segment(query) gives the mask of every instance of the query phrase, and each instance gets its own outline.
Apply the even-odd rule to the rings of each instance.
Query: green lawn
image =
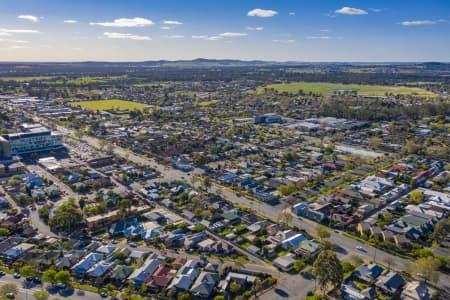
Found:
[[[389,86],[369,85],[347,84],[341,84],[317,82],[299,82],[297,83],[277,84],[273,84],[257,88],[257,93],[263,93],[265,88],[272,88],[280,92],[296,93],[301,90],[306,93],[310,92],[315,93],[328,95],[333,94],[333,91],[341,89],[348,90],[354,90],[358,91],[358,94],[364,96],[381,96],[390,93],[397,95],[406,95],[425,96],[432,97],[436,96],[435,94],[426,90],[419,88],[399,86]]]
[[[206,101],[200,102],[199,101],[198,106],[202,106],[203,107],[213,105],[221,102],[219,101],[221,100],[209,100],[211,101]]]
[[[37,76],[33,77],[31,76],[29,77],[0,77],[0,81],[9,81],[24,82],[28,82],[34,80],[48,80],[54,77],[50,76]]]
[[[130,101],[120,100],[108,100],[88,101],[72,102],[71,105],[75,106],[79,106],[91,110],[111,110],[115,109],[126,110],[141,110],[148,106],[147,105]]]

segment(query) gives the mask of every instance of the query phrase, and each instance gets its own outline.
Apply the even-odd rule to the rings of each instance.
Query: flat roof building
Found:
[[[63,137],[61,133],[51,131],[45,127],[36,125],[25,124],[22,128],[24,128],[24,132],[15,133],[11,134],[7,134],[0,136],[0,153],[1,157],[10,157],[11,155],[15,155],[54,150],[59,149],[63,147]]]

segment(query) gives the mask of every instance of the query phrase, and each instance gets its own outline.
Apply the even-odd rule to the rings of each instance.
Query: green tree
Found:
[[[214,297],[214,300],[225,300],[225,297],[222,295],[218,295]]]
[[[49,298],[49,293],[47,291],[43,290],[39,291],[35,291],[33,294],[34,299],[37,300],[48,300]]]
[[[450,219],[448,218],[441,220],[435,225],[433,232],[431,236],[432,240],[436,242],[437,243],[441,243],[450,233]]]
[[[335,286],[339,285],[343,280],[343,270],[339,260],[334,252],[330,250],[323,250],[319,255],[314,263],[313,268],[313,272],[318,278],[318,282],[321,289],[324,295],[330,285]]]
[[[409,193],[409,198],[411,203],[415,204],[419,204],[423,202],[424,198],[423,192],[422,192],[419,190],[414,190]]]
[[[6,299],[6,295],[11,293],[15,295],[13,296],[17,296],[19,290],[16,284],[14,283],[5,283],[7,284],[3,284],[0,288],[0,297]]]
[[[43,280],[51,283],[54,284],[58,281],[56,281],[56,276],[57,272],[53,269],[48,269],[42,273],[42,278]]]
[[[63,283],[64,284],[69,285],[71,281],[71,276],[70,272],[65,270],[60,270],[62,271],[57,272],[55,276],[55,280],[59,283]]]
[[[303,270],[306,266],[306,263],[299,259],[298,259],[294,261],[293,269],[297,272],[299,272]]]
[[[69,203],[65,203],[60,206],[56,209],[55,215],[49,220],[49,225],[53,228],[58,230],[62,230],[68,233],[71,233],[76,230],[78,231],[83,221],[83,216],[81,211],[77,208]]]
[[[330,237],[330,230],[327,230],[329,229],[323,227],[319,227],[316,232],[316,233],[319,238],[321,242],[323,242]]]
[[[239,283],[233,282],[230,285],[230,292],[234,294],[237,294],[240,290],[241,292],[242,287]]]
[[[21,267],[19,271],[20,275],[26,278],[34,278],[36,276],[36,272],[34,268],[31,266],[26,265],[22,267]]]
[[[412,274],[417,275],[425,279],[425,282],[430,281],[434,282],[434,283],[438,282],[439,278],[439,274],[438,270],[442,263],[437,259],[433,257],[429,256],[430,257],[418,258],[415,262],[408,266],[408,271]]]
[[[179,293],[177,297],[178,300],[186,300],[190,299],[190,294],[187,292],[183,292],[185,293]]]

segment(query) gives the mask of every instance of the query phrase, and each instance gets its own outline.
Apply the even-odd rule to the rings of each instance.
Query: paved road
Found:
[[[16,283],[19,292],[15,299],[24,300],[30,300],[34,299],[33,294],[35,291],[39,291],[45,289],[46,289],[50,286],[44,283],[44,286],[40,285],[34,285],[30,287],[26,287],[24,283],[24,278],[17,279],[13,278],[13,276],[9,274],[0,277],[0,285],[7,283]],[[61,294],[55,289],[47,289],[51,292],[50,294],[50,298],[56,297],[65,299],[82,300],[99,300],[104,299],[98,294],[90,292],[83,291],[83,295],[77,295],[78,290],[72,291],[72,295],[67,295]]]
[[[348,258],[353,255],[357,255],[366,260],[375,260],[385,264],[390,263],[392,268],[398,270],[403,270],[409,261],[370,246],[365,245],[354,239],[345,236],[340,232],[331,231],[330,240],[341,248],[338,254],[340,258]],[[149,166],[161,172],[162,176],[161,180],[182,180],[195,182],[194,176],[202,173],[201,169],[196,169],[189,173],[182,172],[166,166],[161,165],[152,160],[136,155],[129,151],[116,146],[113,150],[116,155],[127,158],[135,163]],[[275,220],[277,217],[287,206],[282,203],[280,205],[274,206],[264,203],[251,200],[245,197],[240,197],[227,189],[219,186],[213,185],[210,190],[214,193],[221,194],[224,198],[236,204],[249,207],[256,212],[267,217]],[[299,281],[300,275],[292,276],[287,277],[282,277],[282,281],[281,285],[287,292],[293,289],[293,295],[303,296],[309,288],[310,283],[305,285],[308,289],[304,288],[305,283],[303,277],[301,284]],[[291,221],[290,225],[296,226],[314,235],[318,227],[316,223],[302,218],[296,218]],[[100,148],[100,143],[98,139],[92,137],[84,136],[83,141],[96,148]],[[438,285],[443,288],[448,288],[450,284],[447,276],[442,273]],[[73,137],[75,135],[72,131],[64,127],[58,126],[58,130]],[[290,280],[296,280],[293,283],[285,284]],[[357,247],[363,247],[363,251],[357,250]]]

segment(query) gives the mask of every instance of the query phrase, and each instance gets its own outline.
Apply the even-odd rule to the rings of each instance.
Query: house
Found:
[[[84,252],[80,250],[71,250],[73,251],[68,252],[62,257],[57,260],[55,264],[56,269],[70,268],[75,264],[84,256],[85,252]]]
[[[290,237],[286,239],[281,242],[281,247],[286,250],[293,249],[299,247],[300,243],[308,239],[302,234],[295,234],[295,235]]]
[[[114,266],[114,262],[110,261],[100,261],[94,265],[86,272],[88,276],[92,277],[97,281],[103,281],[104,277]]]
[[[146,282],[146,286],[154,290],[159,290],[159,289],[168,287],[168,286],[170,282],[176,275],[176,270],[174,270],[170,268],[163,265],[160,265],[157,269],[149,278]]]
[[[110,276],[111,280],[112,280],[119,284],[124,282],[130,275],[133,271],[133,268],[128,266],[120,265],[118,265],[111,271]]]
[[[2,255],[3,258],[9,260],[14,260],[18,258],[20,256],[34,248],[34,245],[26,243],[22,243],[9,249],[5,251]]]
[[[370,287],[369,287],[361,291],[357,288],[353,286],[349,285],[343,285],[341,288],[341,292],[343,293],[344,297],[344,299],[349,300],[368,300],[374,298],[376,294],[374,288]]]
[[[403,289],[403,290],[400,297],[402,300],[430,300],[431,298],[431,291],[424,283],[416,281],[412,281],[414,282],[408,282]]]
[[[305,240],[300,243],[300,247],[298,247],[294,252],[298,255],[302,255],[310,257],[314,257],[319,254],[322,249],[321,243],[315,240]]]
[[[79,275],[83,275],[97,263],[101,261],[103,258],[103,254],[93,252],[91,253],[90,253],[80,261],[71,268],[72,272],[73,272]]]
[[[232,282],[238,283],[239,285],[244,286],[248,283],[253,284],[257,278],[254,276],[240,273],[230,272],[225,279],[220,282],[219,285],[220,289],[222,292],[226,292],[229,286]]]
[[[177,273],[176,277],[173,280],[168,289],[172,289],[176,291],[187,291],[194,281],[198,275],[198,272],[196,268],[198,264],[195,260],[190,260],[185,262],[185,263],[180,269]]]
[[[158,259],[148,259],[141,267],[137,269],[132,273],[128,279],[134,281],[135,285],[140,287],[144,282],[146,282],[150,275],[154,273],[157,268],[161,265],[162,261]]]
[[[273,261],[273,266],[283,271],[288,272],[292,270],[294,266],[295,259],[295,255],[293,254],[286,254],[288,255],[281,256],[277,258]]]
[[[387,270],[381,274],[378,278],[375,284],[376,286],[385,292],[390,295],[397,295],[405,284],[405,282],[401,275],[396,272]]]
[[[209,298],[213,291],[213,290],[219,281],[219,276],[217,273],[213,273],[204,271],[202,271],[194,283],[190,290],[192,296],[202,298]]]
[[[353,274],[354,277],[362,281],[367,283],[371,283],[375,281],[381,274],[384,270],[381,266],[374,264],[363,264],[356,269]]]

